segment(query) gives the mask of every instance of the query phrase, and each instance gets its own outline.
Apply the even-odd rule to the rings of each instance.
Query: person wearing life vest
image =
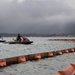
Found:
[[[17,41],[21,41],[21,37],[19,33],[18,34],[16,40]]]

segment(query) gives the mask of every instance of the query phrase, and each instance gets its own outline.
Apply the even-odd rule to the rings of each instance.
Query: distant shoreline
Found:
[[[34,33],[31,33],[27,34],[21,34],[22,36],[31,37],[75,37],[75,34],[38,34]],[[17,33],[14,34],[10,33],[0,33],[0,36],[5,37],[16,37],[17,35]]]

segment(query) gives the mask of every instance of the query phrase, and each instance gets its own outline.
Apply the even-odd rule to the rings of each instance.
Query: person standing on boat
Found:
[[[18,34],[16,40],[17,41],[21,41],[21,37],[19,33]]]

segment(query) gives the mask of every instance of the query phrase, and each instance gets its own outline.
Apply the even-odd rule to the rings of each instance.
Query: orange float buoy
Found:
[[[41,55],[39,54],[35,54],[34,57],[34,59],[40,59],[41,57]]]
[[[48,52],[47,56],[48,54],[48,57],[53,56],[53,52]]]
[[[60,55],[62,54],[62,51],[57,51],[57,54]]]
[[[68,50],[64,50],[65,54],[66,53],[70,52]]]
[[[6,60],[5,59],[1,59],[0,62],[0,67],[2,67],[6,66]]]
[[[19,56],[18,59],[18,63],[26,62],[26,57],[24,56]]]
[[[72,49],[70,49],[71,52],[75,52],[74,51],[73,47]]]

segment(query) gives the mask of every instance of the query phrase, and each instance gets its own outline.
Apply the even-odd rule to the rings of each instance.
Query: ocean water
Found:
[[[0,75],[47,75],[45,74],[50,75],[55,75],[58,70],[62,70],[66,68],[69,64],[75,62],[75,52],[73,53],[64,54],[62,55],[50,58],[41,59],[37,61],[29,61],[22,63],[9,66],[5,67],[0,69]],[[61,38],[65,39],[66,38],[67,40],[67,37],[28,37],[32,42],[33,40],[33,43],[29,45],[17,44],[0,43],[0,59],[4,58],[15,57],[13,56],[24,55],[38,53],[46,52],[51,51],[53,51],[65,49],[75,47],[75,43],[73,42],[57,41],[48,41],[48,39],[55,39],[53,38],[59,39],[63,39]],[[8,37],[3,38],[7,41],[12,41],[13,38],[9,37]],[[74,40],[74,37],[68,37],[69,39],[73,38]]]

